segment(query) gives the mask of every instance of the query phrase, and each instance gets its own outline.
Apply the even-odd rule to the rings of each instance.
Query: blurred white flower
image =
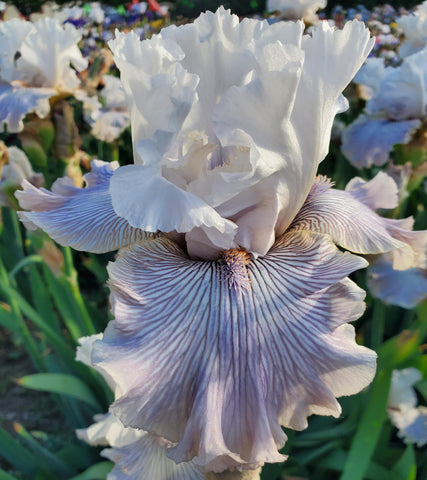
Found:
[[[41,117],[46,116],[50,109],[48,99],[53,96],[67,94],[77,89],[80,83],[75,71],[81,71],[87,67],[87,60],[83,58],[77,44],[81,36],[72,25],[67,24],[63,28],[56,19],[46,17],[33,24],[19,19],[14,19],[0,24],[0,124],[6,124],[9,131],[14,132],[23,130],[23,119],[27,113],[34,112]],[[74,69],[69,66],[71,62]]]
[[[317,18],[316,13],[317,10],[325,8],[327,4],[327,0],[267,0],[266,8],[268,12],[280,11],[284,18],[293,19],[300,19],[305,18],[309,20],[314,20]]]
[[[427,444],[427,407],[417,406],[417,396],[412,386],[422,379],[422,375],[420,371],[412,367],[407,369],[393,371],[388,401],[388,412],[391,422],[398,430],[398,436],[402,438],[405,443],[414,443],[421,447]]]
[[[12,207],[16,208],[16,201],[14,197],[15,192],[20,186],[23,180],[26,180],[36,187],[40,187],[44,185],[44,179],[43,174],[34,172],[30,163],[25,153],[15,146],[7,147],[1,141],[0,150],[0,205]]]
[[[76,97],[83,102],[84,114],[84,119],[92,128],[91,133],[97,138],[106,142],[112,142],[118,138],[121,134],[130,124],[130,117],[125,93],[120,79],[111,75],[103,75],[104,86],[99,93],[100,100],[95,96],[90,97],[85,94]]]
[[[372,295],[378,298],[388,304],[397,305],[404,308],[411,309],[423,301],[427,299],[427,265],[425,258],[427,251],[427,235],[424,239],[420,238],[419,247],[420,254],[416,258],[414,265],[409,268],[403,269],[398,269],[393,265],[394,257],[391,253],[381,255],[371,263],[368,273],[368,286]]]
[[[382,165],[388,161],[390,152],[394,144],[401,143],[408,143],[425,118],[427,101],[427,48],[406,58],[399,67],[384,67],[381,59],[373,59],[368,61],[354,80],[366,86],[362,90],[363,97],[368,100],[364,111],[343,133],[342,151],[352,164],[360,168],[375,165]]]
[[[415,53],[423,49],[427,44],[427,2],[425,1],[420,5],[419,5],[416,11],[408,15],[403,15],[397,18],[396,22],[405,36],[405,41],[400,46],[399,51],[400,57],[406,57]]]
[[[398,192],[393,179],[381,173],[368,183],[357,177],[342,191],[335,189],[328,179],[316,176],[318,165],[326,155],[335,114],[348,106],[341,93],[370,51],[373,42],[362,22],[349,22],[340,32],[323,23],[309,36],[303,36],[304,23],[242,21],[222,8],[202,15],[192,24],[167,28],[143,43],[135,34],[118,34],[111,44],[128,99],[136,165],[120,166],[95,160],[86,178],[87,188],[72,188],[58,180],[51,192],[25,184],[19,195],[22,221],[30,228],[40,227],[60,243],[79,249],[100,252],[121,248],[115,263],[109,265],[112,310],[115,318],[94,347],[91,363],[116,385],[116,400],[110,409],[127,427],[140,428],[168,440],[167,457],[178,463],[192,461],[206,472],[256,470],[266,462],[280,462],[286,458],[277,451],[287,440],[282,428],[306,429],[309,414],[340,416],[341,409],[335,397],[354,394],[369,384],[374,375],[376,353],[356,344],[352,321],[362,315],[364,292],[346,277],[368,263],[352,253],[377,254],[398,249],[396,264],[410,265],[419,233],[408,231],[408,222],[379,217],[376,209],[396,207]]]
[[[30,21],[34,23],[41,19],[45,17],[55,18],[60,24],[64,23],[67,19],[66,15],[61,8],[57,3],[52,1],[47,1],[49,2],[44,2],[41,6],[41,12],[35,12],[31,13],[29,17]]]

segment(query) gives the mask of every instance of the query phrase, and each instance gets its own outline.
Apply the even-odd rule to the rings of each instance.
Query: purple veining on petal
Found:
[[[338,416],[341,408],[334,397],[356,393],[371,381],[375,370],[375,353],[355,343],[353,328],[344,323],[355,320],[363,311],[364,292],[345,277],[351,272],[367,265],[365,260],[336,249],[328,236],[304,232],[290,232],[280,239],[265,257],[250,261],[247,265],[251,285],[244,295],[230,287],[229,278],[216,262],[191,260],[172,242],[163,237],[123,249],[117,261],[109,267],[114,321],[109,324],[102,341],[96,342],[93,359],[97,368],[103,370],[117,382],[120,394],[111,410],[127,425],[154,432],[178,444],[168,450],[168,455],[177,462],[193,460],[208,470],[217,471],[233,468],[255,468],[266,462],[284,461],[276,450],[287,440],[279,425],[300,429],[307,427],[306,417],[313,413]]]
[[[118,166],[117,162],[109,163],[96,160],[92,162],[92,171],[85,176],[86,188],[75,188],[70,178],[59,179],[54,184],[51,192],[43,188],[38,189],[25,181],[21,184],[25,190],[16,192],[21,208],[33,210],[19,212],[20,218],[29,229],[41,228],[60,244],[72,247],[76,249],[100,253],[114,250],[120,247],[145,239],[149,234],[139,229],[131,227],[126,220],[118,216],[114,211],[108,189],[111,177]]]

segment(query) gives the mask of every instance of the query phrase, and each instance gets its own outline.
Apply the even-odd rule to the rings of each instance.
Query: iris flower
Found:
[[[285,18],[294,19],[299,19],[304,18],[313,21],[318,20],[316,13],[317,10],[325,8],[327,4],[327,0],[267,0],[266,8],[268,12],[280,11]]]
[[[421,406],[417,406],[418,400],[413,387],[417,382],[421,381],[423,377],[420,371],[413,367],[400,370],[393,370],[388,402],[388,412],[391,422],[398,430],[398,436],[402,438],[405,443],[413,443],[420,447],[427,445],[427,407]]]
[[[407,263],[412,260],[414,235],[402,222],[379,217],[375,211],[393,202],[398,193],[393,179],[382,173],[369,182],[354,178],[345,191],[336,190],[328,179],[316,176],[318,165],[326,155],[334,116],[348,106],[341,93],[367,56],[373,43],[361,21],[348,22],[341,32],[323,23],[306,37],[303,22],[280,22],[275,24],[237,17],[220,7],[216,13],[205,12],[191,25],[164,28],[160,34],[142,42],[134,33],[119,34],[110,42],[129,102],[135,164],[126,166],[95,160],[82,190],[58,179],[51,192],[26,184],[18,195],[22,209],[21,220],[30,228],[40,227],[61,244],[98,253],[120,248],[117,260],[108,267],[113,317],[101,340],[95,341],[91,362],[116,384],[116,399],[110,410],[126,427],[139,428],[168,440],[167,456],[178,463],[193,461],[209,475],[228,470],[238,479],[241,471],[254,472],[266,462],[282,462],[286,457],[278,452],[287,440],[281,426],[302,430],[311,414],[339,416],[342,411],[336,397],[355,394],[368,385],[375,374],[376,353],[355,343],[354,329],[349,323],[362,315],[364,292],[346,276],[367,264],[367,260],[335,246],[360,254],[400,250],[396,261]]]
[[[58,20],[46,17],[33,23],[18,19],[14,19],[0,24],[0,125],[6,125],[10,132],[17,132],[23,130],[23,119],[29,112],[34,112],[40,117],[44,117],[50,112],[49,98],[61,95],[68,95],[78,88],[80,83],[75,71],[83,71],[87,66],[87,61],[83,57],[77,45],[82,35],[71,25],[61,26]],[[75,69],[71,68],[70,62]]]
[[[107,142],[112,142],[118,138],[121,134],[130,124],[129,112],[125,94],[120,79],[111,75],[104,75],[102,79],[104,86],[99,93],[102,104],[96,96],[89,97],[86,93],[79,97],[83,102],[85,120],[92,128],[91,132],[94,137]]]
[[[425,80],[427,73],[427,48],[408,57],[397,67],[385,67],[383,60],[375,58],[369,60],[362,68],[355,80],[365,86],[364,93],[369,97],[364,112],[344,131],[342,139],[342,150],[352,164],[359,168],[375,165],[382,165],[389,161],[391,151],[394,144],[406,144],[410,142],[414,134],[421,127],[426,114],[427,98],[427,87]]]
[[[427,2],[425,1],[420,5],[418,5],[416,11],[408,15],[403,15],[397,18],[396,22],[402,31],[405,37],[405,41],[400,46],[399,53],[402,58],[422,50],[427,44],[426,40],[427,28]]]

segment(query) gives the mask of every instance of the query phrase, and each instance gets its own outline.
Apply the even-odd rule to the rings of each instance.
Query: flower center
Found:
[[[218,261],[222,273],[225,279],[229,282],[230,288],[234,288],[236,291],[249,290],[251,283],[247,267],[251,260],[250,254],[245,250],[234,248],[224,251]]]

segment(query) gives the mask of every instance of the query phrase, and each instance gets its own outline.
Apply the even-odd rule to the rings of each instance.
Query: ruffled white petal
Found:
[[[318,164],[326,155],[333,119],[336,113],[346,108],[347,104],[341,93],[361,64],[372,46],[368,32],[361,22],[349,22],[341,33],[323,25],[313,32],[313,38],[303,36],[303,23],[282,22],[272,25],[247,18],[241,22],[221,6],[216,13],[205,12],[192,24],[162,29],[161,34],[141,43],[135,34],[117,35],[114,41],[110,42],[129,102],[136,162],[152,167],[157,189],[164,189],[164,197],[173,196],[184,207],[192,194],[237,225],[236,242],[255,255],[265,255],[277,237],[289,226],[310,190]],[[209,234],[214,223],[204,224],[197,208],[193,227],[203,231],[179,230],[188,233],[189,251],[206,258],[230,244],[228,231],[224,231],[224,238],[216,245]],[[112,191],[114,208],[121,215],[130,209],[115,202],[120,193]],[[128,201],[134,206],[142,199],[139,193]],[[136,186],[129,191],[133,193],[142,189]],[[135,224],[146,223],[141,217]],[[203,238],[207,238],[203,253]]]
[[[372,295],[380,299],[387,304],[397,305],[407,309],[411,309],[427,298],[427,270],[415,267],[404,270],[397,270],[393,268],[393,258],[389,255],[382,255],[371,264],[368,275],[368,286]]]
[[[407,443],[415,443],[418,447],[422,447],[427,444],[427,407],[418,406],[420,407],[409,409],[404,412],[389,410],[389,415],[392,422],[398,429],[398,436],[402,438]]]
[[[77,429],[76,434],[78,438],[93,446],[109,446],[119,448],[133,443],[137,441],[142,437],[146,435],[146,432],[139,430],[124,427],[120,420],[110,413],[103,415],[101,414],[94,417],[95,423],[86,429]]]
[[[332,125],[335,115],[348,107],[341,94],[363,63],[373,46],[375,39],[370,39],[369,32],[361,21],[352,21],[345,24],[343,30],[336,30],[326,22],[322,22],[313,32],[312,37],[304,36],[302,45],[305,55],[304,70],[296,100],[292,122],[296,127],[299,138],[304,139],[307,131],[315,137],[309,141],[301,142],[302,158],[313,163],[312,168],[314,172],[327,153]],[[351,63],[347,60],[352,57]]]
[[[166,456],[167,448],[170,445],[165,440],[145,432],[140,431],[140,438],[134,442],[119,448],[107,449],[100,453],[117,464],[106,478],[109,480],[204,480],[204,475],[200,467],[196,466],[193,462],[188,462],[177,464]]]
[[[359,317],[363,311],[363,292],[345,277],[353,270],[367,266],[363,259],[338,251],[326,236],[302,232],[286,234],[262,260],[250,261],[247,252],[236,251],[220,262],[198,262],[190,260],[174,243],[162,238],[123,249],[117,263],[110,266],[110,283],[115,321],[110,324],[101,343],[96,341],[93,358],[96,367],[107,372],[117,383],[122,394],[111,409],[127,425],[155,432],[179,444],[167,450],[170,457],[178,462],[192,459],[209,470],[218,471],[235,467],[254,468],[266,462],[282,461],[284,457],[276,452],[286,438],[279,425],[300,429],[307,426],[306,417],[313,413],[339,416],[340,408],[334,396],[353,394],[371,382],[375,369],[375,353],[354,343],[354,329],[344,324]]]
[[[133,227],[123,218],[117,216],[112,207],[110,195],[108,191],[111,177],[118,166],[117,161],[110,164],[95,159],[92,163],[92,171],[84,177],[88,187],[82,189],[73,186],[71,179],[62,179],[55,182],[52,192],[42,189],[37,189],[27,182],[22,183],[24,190],[16,193],[21,207],[32,211],[20,212],[20,218],[30,229],[41,228],[60,244],[73,247],[78,250],[91,251],[97,253],[106,252],[144,239],[148,236],[144,231]]]
[[[382,165],[389,161],[392,148],[394,144],[407,144],[411,139],[413,134],[421,125],[421,121],[418,119],[403,121],[391,121],[385,118],[374,118],[362,114],[351,124],[344,131],[342,137],[342,151],[351,163],[358,168],[367,167],[374,165]]]
[[[400,121],[417,118],[421,118],[424,116],[426,103],[425,92],[426,87],[424,83],[423,66],[427,60],[427,50],[416,55],[415,61],[406,60],[397,68],[390,67],[386,69],[386,73],[376,95],[371,98],[367,103],[366,108],[367,113],[372,114],[384,114],[389,120]]]
[[[35,112],[38,116],[43,117],[49,113],[50,108],[48,99],[52,96],[56,94],[56,90],[45,88],[27,88],[18,84],[0,83],[0,126],[6,125],[8,131],[12,133],[22,131],[24,127],[23,120],[28,113]]]
[[[372,208],[390,208],[397,200],[397,187],[392,179],[384,173],[380,174],[368,183],[359,178],[351,181],[345,191],[336,190],[331,188],[319,188],[319,184],[324,183],[324,179],[319,177],[305,203],[292,224],[291,229],[316,231],[329,234],[337,244],[353,252],[363,254],[377,254],[396,250],[394,257],[394,267],[401,269],[408,268],[425,256],[427,237],[427,231],[411,231],[413,222],[411,218],[398,220],[380,217]],[[387,201],[386,194],[391,196]]]
[[[129,112],[99,110],[95,112],[92,118],[92,128],[91,132],[94,137],[106,142],[114,142],[130,124]]]
[[[422,375],[420,371],[413,367],[403,369],[401,370],[393,370],[388,400],[388,408],[406,410],[415,407],[417,404],[417,397],[415,392],[413,386],[422,379]]]
[[[16,18],[0,23],[0,76],[3,81],[10,82],[21,79],[22,73],[16,68],[16,54],[19,50],[25,38],[34,28],[33,24],[30,22],[26,22],[17,18]]]
[[[53,87],[67,91],[76,89],[80,82],[70,64],[78,71],[84,70],[88,63],[83,57],[77,44],[81,38],[81,34],[70,24],[61,25],[58,20],[46,17],[34,23],[34,30],[29,33],[22,44],[20,50],[21,55],[17,62],[19,68],[33,67],[32,78],[26,81],[32,85],[40,87]]]
[[[149,232],[161,231],[165,232],[176,231],[182,233],[188,232],[197,227],[206,227],[205,232],[209,235],[209,229],[213,229],[221,233],[223,244],[216,246],[224,249],[233,247],[236,227],[232,222],[220,216],[212,207],[196,196],[177,187],[156,172],[156,168],[143,165],[130,165],[121,168],[115,172],[111,179],[109,191],[111,195],[112,203],[116,214],[126,219],[133,227],[142,229]]]
[[[417,396],[412,385],[423,379],[420,371],[415,368],[411,367],[401,370],[393,370],[388,402],[388,412],[391,422],[398,430],[398,436],[402,438],[405,443],[414,443],[421,447],[427,444],[427,407],[417,406]]]

